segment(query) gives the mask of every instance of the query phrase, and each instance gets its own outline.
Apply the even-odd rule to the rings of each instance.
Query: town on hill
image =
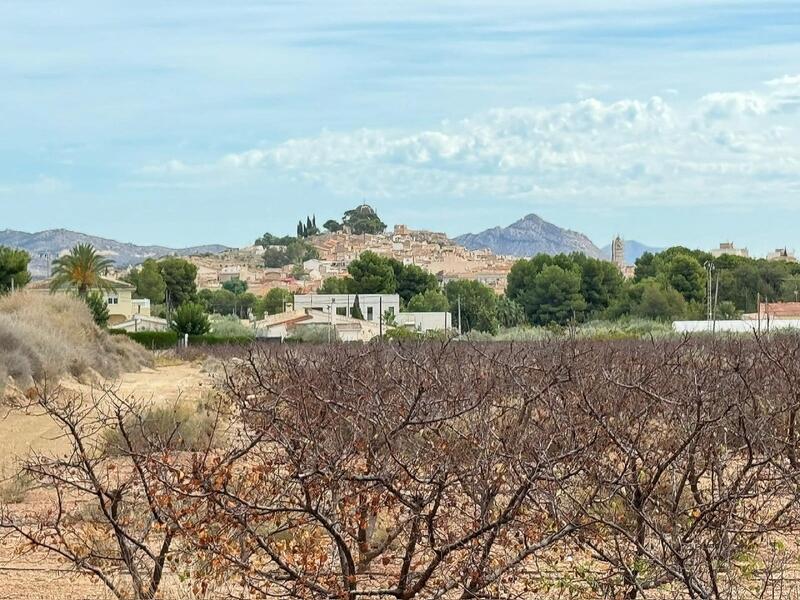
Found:
[[[158,246],[141,247],[59,230],[37,234],[0,233],[0,247],[5,241],[5,288],[28,284],[29,291],[53,292],[56,268],[86,252],[103,265],[103,279],[114,282],[99,303],[105,305],[100,319],[114,328],[165,331],[174,327],[173,314],[184,304],[194,304],[196,312],[241,320],[247,335],[256,330],[266,337],[285,337],[300,325],[326,325],[324,313],[340,319],[342,336],[366,340],[397,328],[420,333],[451,330],[496,333],[501,329],[523,326],[546,326],[635,317],[665,322],[734,320],[744,315],[779,314],[787,323],[798,310],[778,303],[798,300],[800,269],[790,250],[780,248],[765,259],[751,259],[747,250],[728,242],[708,252],[675,247],[663,251],[635,242],[633,252],[618,235],[607,248],[600,249],[581,233],[563,229],[531,214],[507,227],[452,239],[440,232],[413,229],[401,223],[389,228],[371,206],[363,204],[345,212],[340,220],[328,219],[320,227],[314,214],[299,220],[294,235],[280,236],[267,232],[245,248],[209,246],[176,250]],[[47,256],[44,275],[29,267]],[[70,249],[61,247],[75,240],[79,243]]]

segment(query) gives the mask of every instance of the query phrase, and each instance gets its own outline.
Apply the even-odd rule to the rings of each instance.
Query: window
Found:
[[[371,321],[373,320],[374,310],[373,312],[373,307],[369,306],[371,307],[367,307],[367,314],[366,316],[367,320]]]
[[[109,296],[107,300],[109,305],[117,305],[119,301],[119,298],[116,296]]]
[[[347,307],[336,307],[336,313],[337,315],[346,316],[347,311]]]

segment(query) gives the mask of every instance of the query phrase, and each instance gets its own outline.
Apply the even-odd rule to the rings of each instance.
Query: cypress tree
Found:
[[[360,308],[359,296],[356,294],[353,305],[351,311],[351,317],[357,319],[364,320],[363,314]]]

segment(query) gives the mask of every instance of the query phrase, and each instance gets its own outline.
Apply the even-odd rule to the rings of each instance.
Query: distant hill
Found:
[[[48,262],[65,253],[79,243],[87,243],[92,245],[103,255],[113,260],[117,267],[125,267],[138,264],[149,258],[160,258],[166,256],[186,256],[198,254],[217,254],[230,249],[221,245],[209,245],[176,249],[160,246],[140,246],[62,229],[31,233],[9,230],[0,231],[0,245],[26,250],[31,256],[30,272],[35,277],[47,277],[49,273]]]
[[[551,255],[566,253],[579,252],[594,258],[602,258],[602,251],[584,234],[559,227],[544,220],[535,214],[530,214],[507,227],[495,227],[476,234],[469,233],[454,238],[455,242],[471,250],[487,248],[496,254],[523,257],[528,257],[543,253]]]
[[[645,252],[657,253],[661,252],[665,249],[663,248],[649,246],[634,240],[625,240],[625,263],[632,266],[640,256],[641,257]],[[611,243],[602,248],[603,257],[610,260],[611,256]]]

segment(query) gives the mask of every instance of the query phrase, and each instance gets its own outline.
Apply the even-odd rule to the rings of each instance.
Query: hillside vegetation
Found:
[[[0,298],[0,389],[4,388],[10,381],[22,388],[30,387],[33,383],[57,379],[67,374],[77,378],[114,377],[125,371],[135,371],[151,362],[150,354],[140,346],[121,337],[110,336],[95,325],[87,307],[83,302],[65,295],[43,296],[25,293],[19,293]]]

